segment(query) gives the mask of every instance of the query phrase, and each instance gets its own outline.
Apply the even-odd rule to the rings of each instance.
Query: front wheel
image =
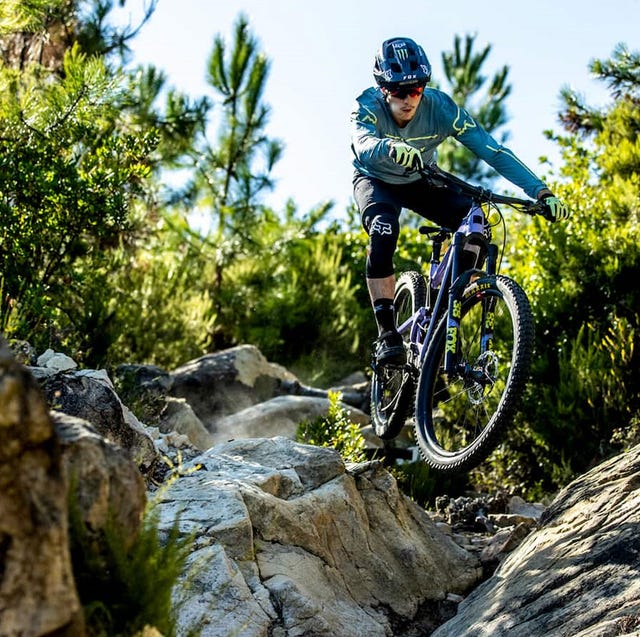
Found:
[[[534,336],[533,316],[525,292],[511,279],[499,275],[482,278],[467,286],[462,298],[457,371],[449,376],[444,371],[444,357],[447,344],[447,316],[442,319],[436,329],[423,362],[417,388],[415,434],[420,451],[427,464],[439,471],[453,473],[471,469],[481,463],[497,445],[503,430],[512,420],[517,410],[528,375]]]
[[[374,365],[371,390],[371,414],[372,424],[376,435],[382,439],[388,440],[397,436],[405,424],[412,405],[415,389],[415,380],[417,376],[409,348],[410,328],[401,331],[408,357],[408,364],[401,366],[386,366],[379,368]],[[402,328],[403,323],[408,323],[411,318],[426,301],[426,288],[423,276],[417,272],[406,272],[399,277],[395,286],[394,303],[396,315],[396,326]]]

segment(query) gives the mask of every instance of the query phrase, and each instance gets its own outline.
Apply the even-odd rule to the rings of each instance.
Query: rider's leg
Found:
[[[395,320],[393,302],[395,287],[395,275],[382,278],[367,278],[367,285],[371,302],[378,327],[378,334],[395,329]]]
[[[365,225],[369,234],[369,242],[366,266],[367,285],[380,333],[395,329],[395,325],[393,313],[393,300],[395,285],[395,277],[393,259],[397,243],[399,231],[399,223],[397,215],[381,206],[377,206],[365,216]]]
[[[369,242],[366,265],[367,285],[378,329],[379,338],[376,344],[376,357],[379,364],[386,362],[404,362],[405,354],[402,339],[395,328],[395,320],[393,304],[395,281],[393,258],[399,234],[399,218],[402,207],[389,185],[358,173],[354,179],[354,196],[359,209],[362,213],[362,224],[369,236]]]
[[[396,248],[399,231],[399,225],[398,216],[392,212],[387,212],[382,207],[368,218],[366,226],[370,237],[366,268],[367,284],[377,326],[379,338],[376,347],[376,359],[379,364],[393,363],[398,364],[403,364],[406,356],[402,337],[397,333],[395,321],[395,309],[393,303],[395,287],[395,276],[393,262],[393,256]]]

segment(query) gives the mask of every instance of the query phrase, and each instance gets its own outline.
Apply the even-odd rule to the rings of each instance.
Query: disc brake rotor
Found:
[[[498,356],[492,351],[486,351],[476,360],[468,379],[469,383],[466,389],[470,402],[476,405],[482,403],[493,387],[498,371]]]

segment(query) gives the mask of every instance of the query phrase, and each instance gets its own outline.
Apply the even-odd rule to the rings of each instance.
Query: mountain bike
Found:
[[[534,338],[534,320],[528,299],[523,289],[512,279],[499,273],[501,256],[506,242],[506,223],[499,206],[504,204],[525,213],[548,217],[546,206],[541,202],[505,196],[466,182],[433,166],[421,172],[433,186],[452,189],[469,196],[472,201],[471,209],[458,228],[421,226],[418,231],[431,239],[432,248],[427,277],[418,271],[403,272],[397,279],[395,290],[396,326],[403,338],[407,356],[405,364],[378,366],[372,360],[371,417],[376,435],[386,441],[395,438],[406,424],[413,409],[413,430],[420,454],[427,464],[440,472],[453,473],[469,470],[484,461],[500,441],[501,434],[517,413],[528,376]],[[502,249],[491,240],[497,225],[502,227]]]

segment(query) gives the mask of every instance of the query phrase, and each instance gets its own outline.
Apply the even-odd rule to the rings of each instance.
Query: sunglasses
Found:
[[[408,96],[414,98],[418,97],[423,94],[424,88],[423,86],[419,86],[415,87],[407,88],[402,88],[394,90],[387,90],[388,94],[395,98],[404,99]]]

